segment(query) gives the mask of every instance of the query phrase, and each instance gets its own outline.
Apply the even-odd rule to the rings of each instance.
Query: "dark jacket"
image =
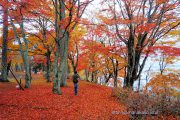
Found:
[[[72,80],[73,78],[73,83],[78,83],[78,81],[80,77],[78,74],[74,74]]]

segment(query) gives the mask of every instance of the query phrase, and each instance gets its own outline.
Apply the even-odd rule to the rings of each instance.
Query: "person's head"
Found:
[[[73,72],[76,74],[77,74],[77,71]]]

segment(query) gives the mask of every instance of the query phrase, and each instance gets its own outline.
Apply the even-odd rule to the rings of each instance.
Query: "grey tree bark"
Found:
[[[62,74],[60,86],[62,87],[66,87],[67,85],[66,78],[67,80],[68,73],[67,58],[67,52],[69,51],[66,51],[66,47],[68,47],[68,43],[67,42],[69,38],[66,34],[65,36],[60,42],[61,47],[60,45],[60,47],[61,51],[60,49],[61,54],[60,52],[60,58],[61,60],[65,58],[62,57],[66,57],[65,61],[64,62],[65,66],[64,64],[64,71],[63,69]]]
[[[51,62],[50,58],[51,52],[48,50],[46,54],[46,60],[47,58],[46,67],[47,65],[46,70],[46,76],[47,82],[51,82],[50,78],[51,66]]]
[[[7,46],[8,32],[8,8],[4,6],[3,11],[3,35],[2,50],[2,64],[1,62],[2,66],[2,70],[0,82],[8,82],[7,77]],[[5,1],[8,3],[8,0]]]
[[[17,30],[17,29],[14,24],[11,18],[11,25],[12,25],[15,36],[15,37],[18,41],[20,47],[20,51],[23,61],[25,72],[25,88],[30,88],[31,80],[30,67],[28,55],[28,39],[27,41],[24,28],[23,17],[21,13],[21,23],[19,23],[19,24],[21,31],[22,39],[24,43],[24,47],[23,47],[20,36],[18,35]]]

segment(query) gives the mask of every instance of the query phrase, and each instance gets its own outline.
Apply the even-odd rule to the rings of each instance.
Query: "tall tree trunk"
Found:
[[[94,82],[94,71],[92,71],[91,76],[91,82]]]
[[[68,48],[68,44],[69,36],[67,32],[66,32],[64,37],[61,41],[60,43],[61,47],[61,55],[60,56],[61,60],[65,60],[63,61],[64,63],[63,62],[64,66],[63,64],[64,67],[62,72],[61,83],[61,87],[66,87],[67,85],[67,79],[68,71],[67,60]]]
[[[23,51],[23,49],[21,52],[23,60],[24,67],[25,71],[25,88],[30,88],[31,81],[30,70],[29,62],[28,55],[27,51]]]
[[[67,86],[67,82],[68,68],[68,64],[66,63],[68,63],[67,59],[68,51],[69,35],[68,31],[67,33],[66,31],[64,39],[63,38],[61,46],[62,50],[61,48],[62,52],[61,55],[61,59],[64,59],[64,67],[62,73],[63,74],[61,80],[61,86],[66,87]]]
[[[3,82],[8,82],[7,77],[7,46],[8,32],[8,7],[6,6],[4,6],[3,11],[4,12],[3,15],[3,36],[2,51],[2,64],[1,62],[2,66],[2,72],[0,81]],[[8,0],[6,0],[6,3],[8,3]]]
[[[67,79],[71,78],[69,77],[71,76],[69,76],[71,72],[69,63],[67,62],[68,71],[67,75]]]
[[[50,77],[50,68],[51,64],[50,57],[51,53],[48,49],[46,56],[47,62],[46,63],[47,67],[46,72],[46,76],[47,82],[51,82]]]
[[[54,2],[55,12],[54,10],[55,14],[55,26],[56,40],[55,38],[56,46],[57,50],[56,50],[54,54],[55,54],[54,65],[53,74],[54,72],[54,77],[52,90],[55,95],[56,93],[60,95],[62,94],[61,90],[60,89],[60,79],[57,78],[59,78],[58,73],[59,71],[60,73],[59,69],[59,65],[58,62],[60,54],[60,32],[59,23],[58,23],[61,19],[65,17],[65,9],[62,10],[61,5],[63,4],[61,3],[62,1],[55,0]]]
[[[85,71],[86,81],[89,81],[89,72],[86,68]]]
[[[30,88],[31,80],[30,65],[28,55],[28,40],[26,38],[24,28],[23,17],[22,15],[22,20],[20,24],[21,31],[23,40],[24,41],[25,49],[23,50],[22,48],[21,52],[23,52],[22,58],[23,56],[23,61],[25,69],[25,88]]]
[[[30,88],[31,81],[30,70],[29,61],[28,56],[28,52],[26,51],[24,51],[24,53],[22,57],[23,57],[23,61],[25,70],[25,88]]]
[[[113,69],[113,73],[114,83],[114,87],[117,87],[117,83],[118,71],[118,63],[119,65],[118,60],[115,60],[115,64],[114,62],[114,58],[112,58]]]
[[[138,51],[134,50],[134,48],[135,50],[134,45],[130,44],[128,48],[128,62],[126,74],[125,79],[125,87],[133,88],[134,81],[138,79],[139,77],[139,69],[138,71],[139,67],[140,66],[138,66],[140,62],[140,54],[142,54]]]
[[[22,17],[21,19],[21,23],[19,24],[20,26],[22,36],[24,44],[24,49],[22,44],[20,38],[17,32],[17,28],[15,26],[12,20],[11,21],[11,25],[12,25],[15,36],[18,41],[20,47],[20,51],[23,61],[25,72],[25,88],[30,88],[31,81],[30,66],[28,56],[28,40],[26,38],[24,29],[23,20],[23,16],[20,17]]]
[[[135,66],[135,57],[134,42],[134,38],[132,33],[130,33],[130,35],[127,45],[128,43],[127,47],[128,51],[128,57],[127,70],[125,78],[125,87],[132,88],[133,88],[134,80],[135,77],[137,73],[136,74],[134,69],[136,69]]]
[[[11,59],[7,66],[7,76],[8,76],[11,66],[11,61],[12,63]]]
[[[57,46],[58,48],[58,53],[56,52],[57,54],[55,58],[55,62],[54,66],[55,65],[54,67],[57,69],[55,70],[54,71],[54,76],[55,74],[54,78],[55,76],[53,87],[53,92],[55,93],[62,94],[61,89],[60,91],[61,80],[62,82],[62,77],[64,72],[64,68],[67,67],[67,58],[68,46],[69,35],[67,32],[65,35],[65,38],[68,38],[65,42],[64,53],[61,57],[61,61],[59,66],[57,64],[59,56],[60,50],[61,50],[59,45]],[[66,83],[67,75],[64,81],[65,85]],[[58,67],[56,67],[57,65]]]
[[[63,87],[67,87],[67,80],[68,72],[67,59],[66,59],[64,63],[65,65],[64,66],[64,70],[62,71],[61,84],[60,86]]]
[[[55,52],[54,67],[53,71],[54,75],[53,86],[52,90],[55,95],[56,93],[60,95],[62,94],[61,90],[60,89],[60,85],[58,87],[58,84],[60,84],[60,81],[58,78],[59,78],[58,75],[59,69],[58,58],[59,60],[60,46],[57,44],[56,43],[57,47],[57,51]]]

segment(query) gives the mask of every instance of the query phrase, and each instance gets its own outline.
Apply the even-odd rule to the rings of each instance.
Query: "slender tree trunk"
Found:
[[[92,71],[91,76],[91,82],[94,82],[94,71]]]
[[[67,62],[68,71],[67,75],[67,79],[71,78],[70,77],[69,75],[71,72],[69,63]]]
[[[98,80],[97,73],[98,75],[97,71],[95,71],[94,78],[94,82],[97,83],[99,82],[96,80]]]
[[[7,66],[7,76],[8,76],[11,66],[11,59]]]
[[[117,87],[117,82],[118,72],[117,67],[114,74],[114,87]]]
[[[139,77],[138,82],[138,93],[140,91],[140,87],[141,83],[140,84],[141,80],[141,77]]]
[[[47,62],[46,63],[47,67],[46,72],[46,76],[47,82],[51,82],[50,77],[50,71],[51,67],[50,69],[51,64],[50,57],[51,53],[52,52],[48,51],[46,56]]]
[[[89,81],[89,72],[86,68],[85,71],[86,81]]]
[[[3,13],[4,11],[3,18],[3,36],[2,51],[2,64],[1,62],[2,66],[2,72],[0,81],[3,82],[8,82],[7,77],[7,46],[8,32],[8,7],[4,6]],[[8,0],[5,1],[8,3]]]
[[[32,80],[32,73],[31,75],[32,71],[31,73],[32,70],[30,62],[29,64],[29,68],[30,80]]]
[[[118,60],[115,60],[116,63],[114,63],[114,59],[112,59],[113,69],[113,73],[114,83],[114,87],[117,87],[117,83],[118,71],[118,63],[119,65]]]

